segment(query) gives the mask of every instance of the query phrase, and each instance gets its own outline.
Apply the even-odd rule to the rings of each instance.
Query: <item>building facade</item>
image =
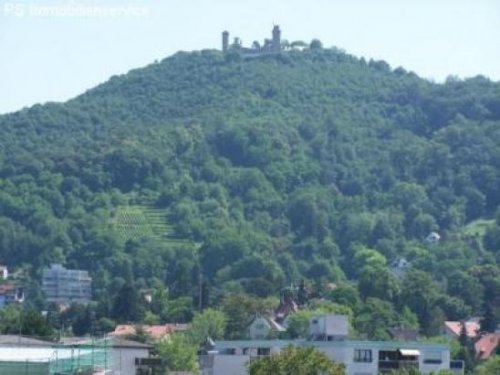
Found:
[[[457,374],[462,374],[462,364],[451,363],[448,345],[414,342],[376,341],[318,341],[296,340],[247,340],[245,341],[224,341],[216,342],[214,350],[200,356],[200,369],[202,375],[214,375],[218,374],[233,375],[242,375],[247,374],[247,364],[254,360],[277,353],[287,346],[308,347],[313,346],[324,353],[333,361],[344,364],[347,375],[377,375],[384,372],[389,373],[394,370],[405,368],[414,368],[423,373],[437,372],[441,370],[457,370]]]
[[[42,286],[42,290],[46,297],[47,301],[59,304],[68,304],[73,302],[86,303],[91,300],[91,284],[92,280],[87,271],[66,269],[61,264],[52,264],[50,268],[43,271]]]
[[[9,304],[22,304],[24,301],[24,293],[23,289],[14,284],[10,283],[6,283],[4,284],[0,284],[0,309]]]
[[[278,353],[284,348],[291,345],[297,347],[314,347],[327,355],[332,361],[343,364],[347,375],[376,375],[391,372],[395,370],[413,368],[423,373],[438,372],[442,370],[450,370],[455,374],[463,374],[463,361],[450,361],[450,351],[448,345],[422,342],[394,341],[361,341],[348,339],[348,321],[346,316],[338,315],[326,315],[313,317],[310,322],[309,339],[293,340],[261,340],[219,341],[207,350],[202,352],[199,358],[201,375],[242,375],[248,372],[247,365],[255,360]]]

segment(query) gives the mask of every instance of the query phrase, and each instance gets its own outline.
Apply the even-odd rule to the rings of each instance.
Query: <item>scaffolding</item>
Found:
[[[100,375],[109,374],[111,365],[110,360],[110,350],[112,346],[108,338],[98,339],[91,338],[87,341],[74,343],[67,345],[57,345],[45,348],[27,347],[7,348],[1,348],[4,352],[4,357],[0,362],[0,374],[19,375]],[[12,351],[12,359],[8,358],[7,350]]]

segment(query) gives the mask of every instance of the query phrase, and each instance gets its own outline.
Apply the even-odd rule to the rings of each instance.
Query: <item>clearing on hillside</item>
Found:
[[[137,240],[145,237],[154,238],[168,245],[172,245],[191,244],[189,240],[180,238],[176,236],[173,226],[169,220],[169,216],[168,211],[144,205],[128,205],[119,207],[111,223],[112,228],[117,232],[121,241],[125,242],[130,239]]]

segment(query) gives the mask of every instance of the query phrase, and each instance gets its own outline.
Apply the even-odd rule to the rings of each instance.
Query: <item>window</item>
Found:
[[[354,352],[354,362],[372,362],[372,350],[368,349],[355,349]]]
[[[422,361],[426,364],[435,364],[437,365],[442,363],[442,357],[441,352],[437,351],[430,351],[424,353],[424,361]]]
[[[441,364],[442,362],[442,360],[440,359],[425,359],[424,362],[426,364]]]
[[[262,356],[269,356],[270,354],[270,348],[258,348],[257,351],[257,355]]]

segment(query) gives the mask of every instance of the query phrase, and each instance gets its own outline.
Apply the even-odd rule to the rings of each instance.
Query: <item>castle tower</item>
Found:
[[[276,25],[273,27],[272,34],[272,50],[276,52],[281,50],[281,31],[278,25]]]
[[[229,42],[229,32],[227,31],[223,31],[222,34],[222,48],[223,52],[226,52],[228,50]]]

